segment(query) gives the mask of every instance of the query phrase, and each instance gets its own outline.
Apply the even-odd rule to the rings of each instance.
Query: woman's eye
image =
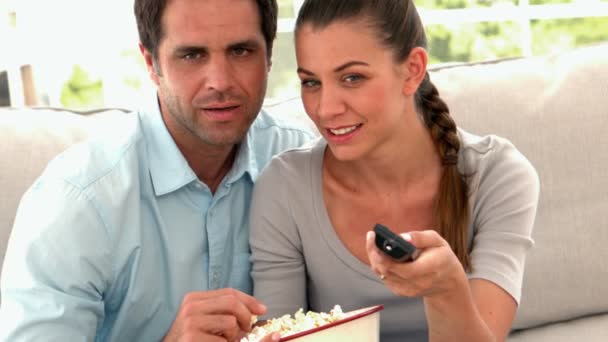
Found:
[[[302,87],[307,88],[311,88],[315,87],[319,85],[319,82],[316,80],[305,79],[301,81],[301,83]]]
[[[343,80],[344,81],[347,83],[354,83],[363,79],[364,78],[360,75],[355,74],[351,74],[344,77]]]

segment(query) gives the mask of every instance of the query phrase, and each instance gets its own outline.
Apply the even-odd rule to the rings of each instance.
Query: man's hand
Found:
[[[276,332],[266,336],[261,340],[258,342],[277,342],[280,340],[280,336],[278,332],[277,334]]]
[[[176,318],[169,331],[163,340],[165,342],[173,342],[194,341],[198,342],[217,341],[227,342],[239,341],[243,335],[251,330],[252,315],[263,315],[267,308],[253,297],[233,289],[222,289],[211,291],[189,293],[185,296]],[[277,341],[268,336],[262,341],[266,342]]]

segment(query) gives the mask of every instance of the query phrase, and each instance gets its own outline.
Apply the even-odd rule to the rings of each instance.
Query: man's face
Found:
[[[252,0],[169,0],[162,19],[164,35],[159,45],[157,65],[153,66],[153,59],[144,51],[150,74],[157,85],[163,118],[171,134],[179,146],[192,148],[198,146],[231,147],[242,139],[261,108],[266,89],[267,77],[270,65],[256,2]]]

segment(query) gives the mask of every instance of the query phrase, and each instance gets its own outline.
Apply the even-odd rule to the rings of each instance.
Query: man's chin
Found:
[[[247,134],[247,129],[243,132],[239,131],[240,132],[219,132],[215,131],[214,134],[209,135],[205,135],[204,137],[199,136],[206,144],[219,147],[222,146],[227,146],[225,147],[236,145],[241,143],[245,138]]]
[[[208,144],[218,146],[239,144],[246,136],[249,129],[255,119],[255,116],[244,120],[220,122],[199,122],[197,126],[197,134],[199,138]],[[242,117],[239,119],[246,119]]]

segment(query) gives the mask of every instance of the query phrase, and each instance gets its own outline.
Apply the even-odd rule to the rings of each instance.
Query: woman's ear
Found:
[[[403,89],[403,94],[407,96],[413,96],[416,92],[421,83],[426,75],[427,69],[428,56],[426,50],[421,47],[414,47],[411,51],[409,55],[403,63],[404,75],[405,75]]]

